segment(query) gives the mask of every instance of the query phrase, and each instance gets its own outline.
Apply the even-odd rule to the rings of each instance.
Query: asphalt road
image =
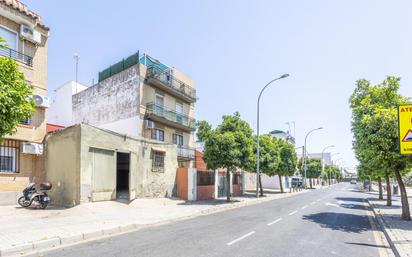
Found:
[[[367,196],[357,190],[357,186],[344,183],[329,188],[317,190],[291,197],[240,208],[170,224],[142,230],[109,238],[102,239],[42,253],[40,256],[77,257],[97,257],[108,256],[112,257],[135,256],[167,257],[178,256],[279,256],[283,257],[290,256],[302,257],[307,256],[319,257],[340,256],[345,257],[354,256],[358,257],[385,256],[387,251],[385,244],[375,226],[367,205],[364,200]]]

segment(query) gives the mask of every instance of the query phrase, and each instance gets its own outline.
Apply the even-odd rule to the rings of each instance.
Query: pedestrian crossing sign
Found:
[[[400,153],[403,154],[412,154],[412,104],[408,105],[402,105],[398,107],[398,117],[399,133],[400,149]]]

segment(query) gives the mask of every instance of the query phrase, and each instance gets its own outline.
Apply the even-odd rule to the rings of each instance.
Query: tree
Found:
[[[284,191],[282,183],[282,176],[292,176],[296,170],[297,162],[297,157],[294,145],[284,140],[274,138],[274,139],[277,143],[277,147],[279,148],[279,152],[280,162],[276,170],[275,169],[275,173],[277,176],[278,174],[281,192],[282,194]]]
[[[279,166],[281,161],[280,156],[280,149],[277,144],[276,138],[275,138],[269,134],[267,135],[259,135],[260,149],[260,155],[259,162],[261,172],[269,176],[274,176]],[[260,195],[263,196],[263,187],[261,182],[261,178],[259,175]]]
[[[401,176],[409,171],[412,161],[412,157],[399,154],[397,119],[397,107],[398,105],[407,103],[407,99],[398,93],[400,78],[392,77],[387,77],[383,82],[373,87],[368,80],[361,80],[357,81],[357,86],[349,101],[352,111],[352,130],[354,137],[353,145],[357,157],[361,165],[367,166],[367,169],[371,172],[371,177],[380,177],[382,171],[387,184],[387,205],[391,205],[390,177],[395,176],[401,193],[402,211],[401,219],[410,220],[410,214],[409,205],[404,183]]]
[[[310,188],[314,188],[312,186],[312,179],[317,178],[321,175],[322,170],[322,166],[321,161],[322,160],[318,159],[311,158],[307,160],[307,178],[311,178],[309,179],[310,183]]]
[[[214,129],[206,122],[202,121],[198,123],[198,130],[203,132],[197,135],[205,142],[205,146],[203,158],[208,167],[212,169],[222,168],[226,169],[226,185],[227,201],[230,201],[230,172],[234,171],[238,168],[247,169],[253,166],[253,149],[254,145],[253,136],[253,131],[248,123],[240,118],[240,114],[237,112],[232,115],[227,115],[223,116],[222,123]]]
[[[0,141],[5,137],[3,136],[15,134],[17,126],[21,121],[31,117],[35,110],[34,100],[32,100],[33,88],[31,85],[27,84],[23,74],[18,69],[18,65],[15,61],[8,57],[0,57]],[[0,47],[5,47],[5,41],[0,38]]]
[[[308,158],[306,164],[307,166],[306,177],[309,178],[310,186],[310,188],[313,188],[312,183],[312,179],[320,177],[322,170],[321,160],[319,159],[312,158]],[[298,165],[301,169],[299,173],[304,174],[304,166],[302,165],[303,159],[304,158],[300,158]]]

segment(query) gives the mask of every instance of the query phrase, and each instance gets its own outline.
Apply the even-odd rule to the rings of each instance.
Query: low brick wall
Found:
[[[197,200],[207,200],[214,199],[215,193],[215,186],[213,185],[198,185],[197,188]]]

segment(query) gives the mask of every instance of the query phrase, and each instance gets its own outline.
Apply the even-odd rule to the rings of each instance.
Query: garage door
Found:
[[[96,148],[90,148],[90,152],[92,160],[92,186],[93,190],[92,197],[92,201],[96,201],[111,200],[116,198],[116,163],[115,152],[111,150],[102,149]]]

